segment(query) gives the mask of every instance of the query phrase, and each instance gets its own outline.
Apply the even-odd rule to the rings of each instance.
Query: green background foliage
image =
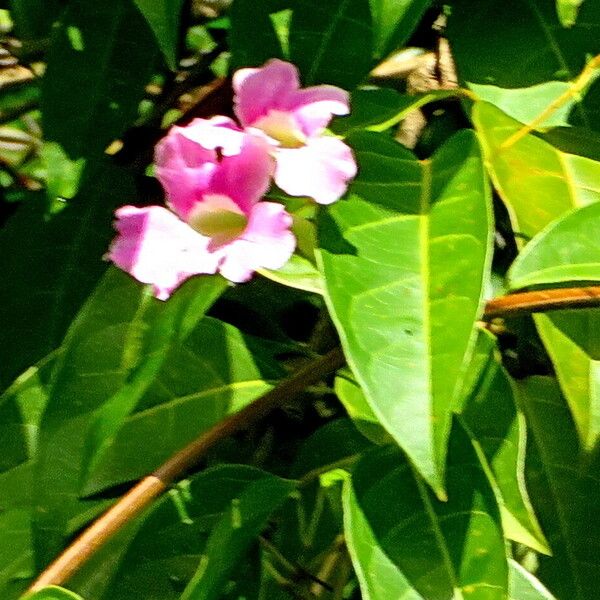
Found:
[[[249,0],[184,2],[180,0],[11,0],[0,4],[0,180],[2,228],[0,232],[0,597],[4,600],[215,599],[304,600],[595,600],[600,570],[600,309],[585,305],[532,315],[532,307],[490,322],[484,308],[492,298],[517,292],[568,293],[572,286],[597,297],[600,278],[600,58],[600,4],[591,0],[529,0],[509,7],[502,0]],[[219,275],[192,277],[166,302],[104,259],[114,233],[113,214],[118,206],[162,204],[164,195],[152,173],[153,147],[171,124],[233,111],[229,76],[240,67],[258,67],[274,56],[297,64],[303,86],[334,84],[350,92],[352,114],[334,119],[325,135],[339,135],[352,149],[359,171],[344,197],[328,207],[272,189],[267,195],[291,212],[299,248],[288,264],[278,271],[261,271],[249,284],[231,285]],[[202,434],[214,432],[285,379],[340,344],[348,364],[309,383],[233,435],[224,435],[159,498],[130,520],[68,580],[28,595],[29,585],[100,513],[120,500],[128,488]]]

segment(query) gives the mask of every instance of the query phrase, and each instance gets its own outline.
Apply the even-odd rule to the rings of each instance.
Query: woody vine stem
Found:
[[[188,471],[219,441],[263,419],[279,406],[299,395],[310,386],[345,365],[345,359],[341,348],[336,348],[323,356],[314,359],[276,387],[237,413],[220,422],[173,456],[150,475],[144,478],[107,511],[95,521],[52,563],[43,571],[30,588],[31,593],[50,585],[60,585],[69,579],[101,547],[126,524],[138,515]],[[552,289],[519,293],[503,296],[487,302],[483,316],[484,321],[560,309],[600,307],[600,286],[585,287]]]

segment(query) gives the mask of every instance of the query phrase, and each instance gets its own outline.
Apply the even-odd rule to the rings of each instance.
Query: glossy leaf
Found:
[[[49,586],[32,594],[27,594],[23,600],[84,600],[81,596],[64,588],[56,586]]]
[[[88,0],[75,0],[70,2],[53,34],[42,90],[42,111],[44,131],[47,140],[59,143],[71,158],[100,155],[108,144],[124,130],[137,116],[139,103],[152,73],[157,52],[157,44],[145,20],[133,3],[120,0],[108,0],[94,4],[92,11]]]
[[[96,464],[83,490],[85,494],[94,494],[105,488],[137,478],[150,472],[178,450],[229,414],[234,413],[271,388],[273,381],[282,377],[283,373],[273,355],[277,349],[242,334],[235,328],[215,319],[205,317],[184,341],[171,347],[162,367],[153,382],[141,398],[136,412],[125,419],[120,429]],[[148,439],[153,439],[153,443],[148,446]]]
[[[345,524],[350,552],[358,572],[363,594],[370,600],[376,600],[402,596],[387,594],[389,584],[394,592],[407,593],[405,581],[410,591],[409,598],[429,600],[443,598],[506,599],[508,583],[508,570],[499,512],[494,496],[476,452],[465,432],[457,425],[453,428],[448,459],[448,502],[442,502],[435,497],[401,454],[393,448],[379,449],[365,455],[353,470],[351,483],[346,490],[345,505]]]
[[[349,369],[340,370],[335,380],[335,392],[341,402],[358,430],[370,440],[377,444],[392,441],[386,430],[381,426],[375,414],[369,404],[363,392]]]
[[[219,592],[219,581],[236,567],[240,555],[262,528],[266,517],[283,502],[294,486],[293,482],[283,480],[254,468],[234,465],[226,465],[207,470],[182,483],[154,507],[129,547],[112,584],[103,597],[107,600],[128,600],[133,597],[143,597],[148,600],[176,600],[193,576],[199,564],[205,566],[213,577],[212,582]],[[231,546],[222,537],[219,543],[218,536],[228,536]],[[218,562],[216,553],[222,553]]]
[[[0,234],[0,252],[3,256],[0,282],[0,320],[3,324],[3,342],[0,348],[0,385],[5,388],[15,377],[59,346],[71,320],[106,268],[106,263],[102,259],[114,234],[111,222],[114,209],[136,198],[131,174],[104,162],[97,165],[88,164],[79,194],[57,214],[47,216],[45,204],[40,197],[22,205]]]
[[[497,492],[502,518],[504,532],[508,538],[526,545],[540,552],[549,553],[549,548],[535,516],[524,482],[524,472],[526,441],[526,426],[522,414],[517,410],[514,391],[508,375],[494,359],[488,365],[474,392],[468,400],[462,412],[462,417],[472,441],[480,448],[490,472],[492,483]]]
[[[526,124],[531,122],[565,92],[570,88],[570,83],[555,80],[524,88],[503,88],[491,85],[471,83],[469,87],[476,95],[479,100],[492,104],[501,110],[507,115],[516,120]],[[576,99],[572,98],[554,111],[543,121],[539,125],[538,129],[568,125],[569,114],[576,103]]]
[[[598,333],[600,325],[600,309],[580,311],[560,311],[547,315],[542,314],[534,316],[538,330],[552,361],[561,387],[574,420],[582,445],[587,449],[592,449],[600,434],[600,347],[598,343]]]
[[[229,42],[231,53],[231,66],[232,70],[244,67],[255,67],[260,66],[271,58],[283,58],[283,53],[280,42],[270,17],[268,4],[264,2],[257,3],[252,0],[234,0],[231,9],[231,27],[229,33]]]
[[[347,116],[336,118],[333,122],[331,128],[336,134],[346,135],[357,130],[366,129],[373,131],[384,131],[399,123],[411,112],[429,103],[445,99],[456,95],[456,90],[436,90],[425,94],[411,95],[403,95],[390,88],[361,88],[354,91],[351,96],[351,113]]]
[[[521,387],[521,400],[531,431],[531,451],[528,455],[527,466],[527,480],[534,505],[553,552],[553,557],[540,556],[536,575],[557,598],[571,598],[575,600],[586,600],[595,597],[597,588],[597,574],[600,568],[600,506],[597,500],[600,493],[600,467],[598,457],[589,458],[582,455],[575,427],[565,402],[554,379],[535,377],[524,381]]]
[[[583,157],[562,153],[540,138],[529,134],[506,146],[507,141],[522,128],[522,124],[509,117],[492,105],[482,102],[475,105],[472,116],[481,142],[495,187],[507,206],[516,232],[527,238],[532,237],[552,221],[574,208],[600,200],[600,163]]]
[[[531,0],[519,4],[516,12],[506,10],[505,0],[491,0],[475,3],[468,0],[452,0],[447,30],[461,80],[510,88],[528,86],[557,79],[572,80],[581,71],[589,57],[600,53],[600,5],[596,2],[584,2],[578,21],[571,29],[564,29],[559,23],[554,0]],[[486,31],[485,37],[480,36],[482,31]]]
[[[36,523],[36,541],[40,562],[49,559],[60,545],[70,518],[82,511],[79,490],[98,452],[108,445],[120,424],[155,378],[172,345],[187,335],[225,285],[219,277],[202,277],[190,279],[167,304],[151,298],[148,290],[120,271],[111,269],[75,319],[65,340],[62,353],[53,370],[48,402],[40,427],[39,448],[35,479],[36,484],[35,503],[38,509]],[[64,460],[65,455],[70,456],[67,464]]]
[[[236,499],[232,500],[230,507],[220,519],[211,533],[198,569],[182,594],[180,600],[213,600],[221,597],[222,588],[245,551],[265,526],[268,518],[285,500],[293,490],[295,486],[294,482],[282,480],[271,476],[250,484]]]
[[[177,60],[179,39],[179,24],[180,16],[183,4],[183,0],[134,0],[136,5],[148,23],[154,34],[169,67],[174,71],[177,67]]]
[[[465,131],[448,142],[429,160],[420,162],[399,144],[382,135],[364,134],[351,137],[361,172],[352,187],[349,199],[334,205],[323,215],[320,234],[322,268],[326,284],[326,299],[339,332],[348,360],[375,414],[429,482],[440,492],[447,436],[463,373],[462,366],[468,359],[475,339],[473,325],[480,312],[481,293],[488,272],[491,222],[488,191],[479,150],[473,137]]]
[[[307,259],[298,255],[293,255],[289,261],[281,268],[275,271],[260,268],[259,273],[265,277],[283,285],[321,295],[324,293],[322,280],[322,276],[316,267]]]
[[[600,281],[600,241],[597,236],[600,229],[600,203],[596,203],[571,212],[553,222],[535,237],[521,252],[511,267],[507,276],[510,289],[517,289],[537,285],[545,285],[563,283],[573,281]]]
[[[523,568],[520,564],[513,560],[509,560],[509,596],[510,600],[556,600],[554,596],[530,573]]]
[[[433,0],[370,0],[371,10],[373,18],[374,42],[374,52],[376,58],[383,58],[395,49],[404,45],[416,27],[425,11]]]
[[[323,2],[316,0],[296,0],[290,26],[289,40],[291,61],[299,67],[305,85],[324,83],[337,85],[349,90],[365,79],[372,66],[373,33],[369,0],[330,0]]]

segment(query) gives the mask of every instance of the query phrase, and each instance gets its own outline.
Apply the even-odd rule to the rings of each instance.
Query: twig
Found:
[[[273,409],[304,391],[309,386],[345,364],[344,356],[340,348],[336,348],[327,354],[312,361],[272,390],[238,412],[213,427],[172,457],[149,476],[145,477],[79,536],[53,563],[48,566],[31,586],[29,591],[37,591],[48,585],[61,585],[89,559],[100,547],[126,523],[136,516],[156,498],[166,491],[169,485],[191,468],[218,442],[260,420],[269,414]]]
[[[111,537],[124,525],[146,508],[151,502],[167,490],[169,486],[191,468],[219,441],[261,420],[277,407],[298,395],[328,374],[346,365],[342,349],[337,348],[312,361],[272,390],[235,414],[217,424],[171,458],[152,474],[144,478],[79,536],[52,564],[48,566],[31,586],[29,591],[37,591],[48,585],[61,585],[76,571]],[[512,294],[491,300],[486,305],[483,320],[561,309],[600,306],[600,286],[575,288],[553,289]]]
[[[519,315],[568,309],[600,307],[600,286],[588,286],[590,287],[561,288],[541,290],[511,294],[490,300],[486,305],[483,319],[488,321],[500,317],[510,317]]]

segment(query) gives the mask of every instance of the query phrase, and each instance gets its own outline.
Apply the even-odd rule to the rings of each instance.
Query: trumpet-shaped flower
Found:
[[[292,219],[281,204],[259,201],[268,188],[273,169],[273,162],[265,141],[242,132],[229,118],[218,117],[210,120],[196,119],[187,127],[174,127],[156,148],[156,174],[166,190],[167,202],[171,210],[160,206],[141,207],[125,206],[116,211],[116,227],[118,235],[109,249],[108,258],[139,281],[153,285],[155,296],[164,300],[186,279],[197,274],[219,273],[233,282],[247,281],[258,268],[278,269],[286,263],[295,249],[295,239],[290,230]]]
[[[329,204],[339,199],[347,189],[348,183],[356,174],[357,168],[350,148],[337,138],[322,134],[334,115],[344,115],[349,113],[349,100],[347,92],[335,86],[323,85],[301,89],[297,70],[294,65],[274,58],[260,68],[241,69],[234,74],[233,80],[235,111],[240,122],[247,130],[264,137],[270,143],[276,162],[274,180],[280,188],[293,196],[308,196],[322,204]]]

